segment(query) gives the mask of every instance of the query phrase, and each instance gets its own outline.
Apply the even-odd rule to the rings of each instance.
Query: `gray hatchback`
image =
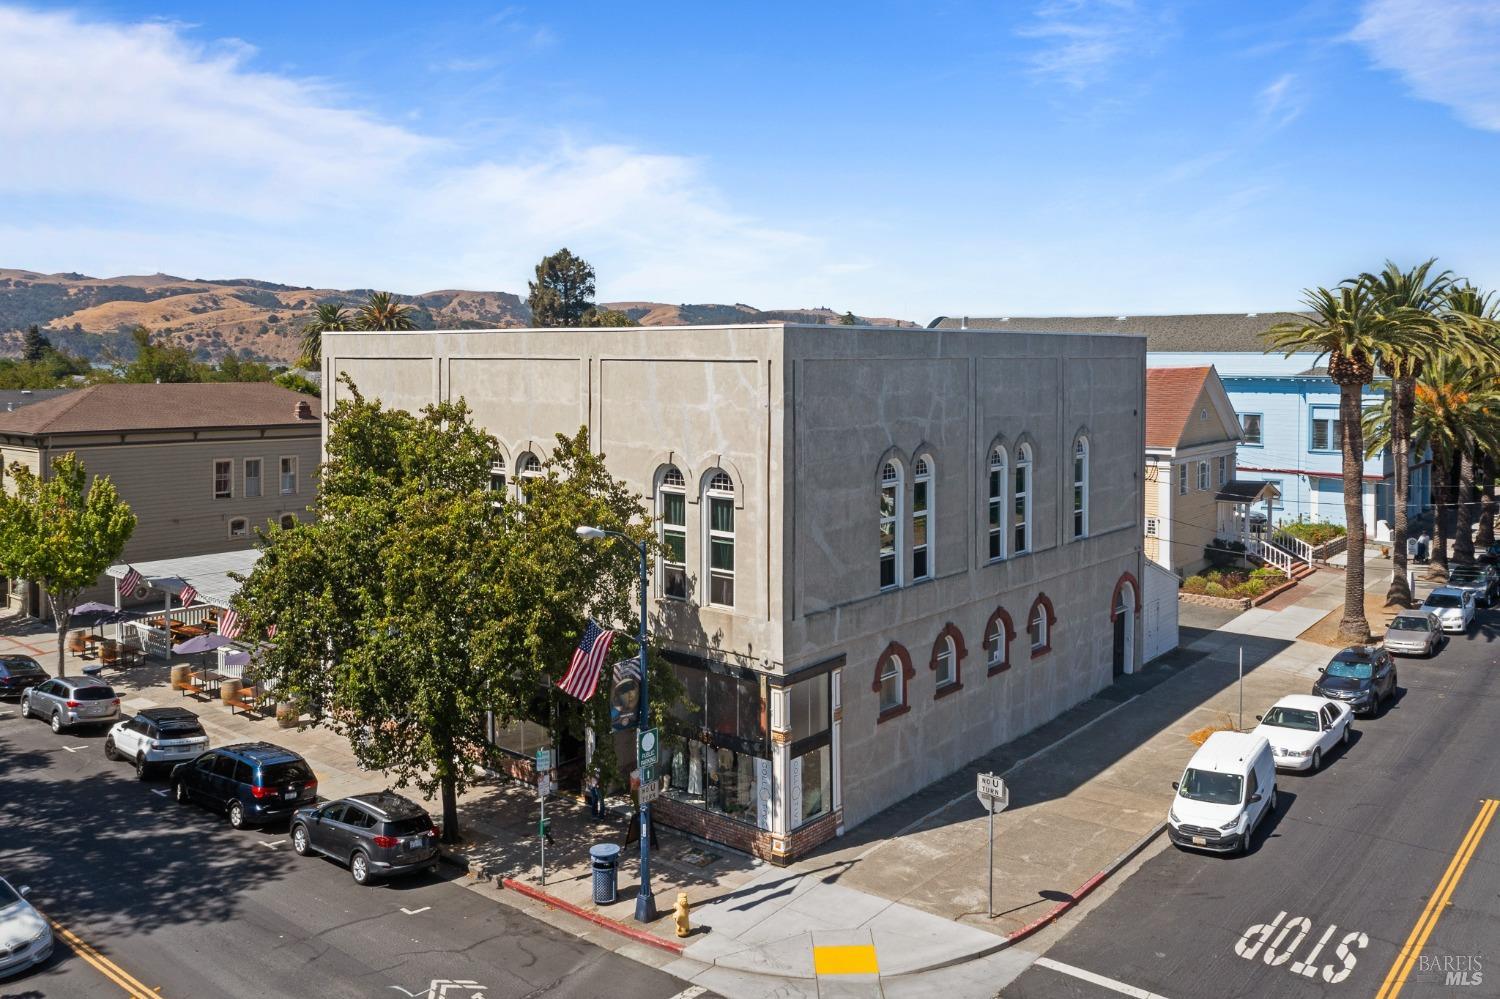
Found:
[[[109,685],[98,679],[90,677],[56,677],[30,688],[23,693],[20,703],[20,713],[23,718],[36,717],[48,720],[54,733],[78,725],[111,725],[121,719],[121,700]]]
[[[295,851],[304,856],[318,852],[348,866],[356,883],[364,885],[379,877],[436,867],[438,856],[438,831],[427,812],[421,806],[400,795],[387,791],[358,795],[296,810],[291,823],[290,834]]]

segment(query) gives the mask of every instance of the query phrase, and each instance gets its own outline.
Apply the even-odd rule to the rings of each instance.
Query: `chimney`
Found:
[[[968,318],[970,317],[964,316],[961,319],[960,329],[965,331],[968,327]]]
[[[308,420],[315,418],[310,403],[304,399],[297,402],[295,409],[295,416],[297,419]]]

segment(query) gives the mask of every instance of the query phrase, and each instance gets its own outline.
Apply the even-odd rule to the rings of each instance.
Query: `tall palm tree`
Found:
[[[1468,351],[1472,403],[1465,414],[1468,419],[1458,457],[1459,489],[1455,503],[1454,559],[1461,564],[1470,564],[1474,561],[1475,473],[1486,466],[1486,457],[1494,453],[1493,443],[1484,439],[1489,416],[1486,406],[1492,404],[1492,395],[1485,390],[1500,381],[1500,366],[1494,355],[1494,348],[1500,345],[1500,304],[1493,296],[1467,285],[1453,287],[1445,297],[1444,320],[1455,340],[1480,345],[1481,349]],[[1486,475],[1486,495],[1491,537],[1493,533],[1493,474]]]
[[[319,364],[321,357],[321,337],[324,332],[345,330],[353,328],[351,318],[343,306],[335,302],[318,303],[314,317],[303,325],[300,364],[311,369]]]
[[[1393,405],[1389,409],[1391,425],[1388,437],[1394,475],[1392,533],[1393,572],[1385,603],[1408,607],[1412,598],[1407,579],[1408,506],[1410,495],[1410,454],[1413,388],[1425,361],[1434,356],[1440,339],[1438,326],[1426,320],[1415,331],[1418,341],[1426,341],[1417,349],[1403,350],[1388,344],[1380,351],[1380,369],[1388,378]],[[1435,257],[1405,272],[1388,259],[1380,274],[1364,273],[1357,280],[1370,288],[1376,299],[1376,307],[1385,313],[1407,315],[1418,313],[1428,318],[1443,306],[1446,292],[1453,282],[1451,272],[1431,273],[1436,263]]]
[[[358,311],[356,321],[358,329],[374,331],[402,331],[415,329],[415,323],[411,306],[399,304],[389,292],[373,292],[367,301]]]
[[[1412,310],[1381,308],[1367,281],[1354,281],[1334,290],[1319,287],[1303,292],[1308,317],[1276,325],[1263,334],[1268,352],[1311,353],[1328,358],[1328,376],[1339,386],[1343,492],[1347,530],[1347,563],[1344,612],[1339,627],[1339,637],[1352,643],[1368,641],[1370,631],[1364,608],[1364,548],[1366,534],[1362,508],[1363,460],[1362,388],[1371,382],[1382,350],[1416,350],[1424,340]]]

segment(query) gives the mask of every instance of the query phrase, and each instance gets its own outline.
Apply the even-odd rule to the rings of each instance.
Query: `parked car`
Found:
[[[1263,715],[1257,716],[1258,725],[1250,735],[1264,737],[1271,746],[1276,766],[1283,769],[1317,771],[1321,768],[1324,758],[1337,747],[1350,743],[1353,713],[1348,703],[1306,695],[1289,695],[1280,699]]]
[[[1486,564],[1457,565],[1450,568],[1446,586],[1473,593],[1478,606],[1488,607],[1493,605],[1500,590],[1500,571],[1495,566]]]
[[[1473,593],[1458,589],[1444,586],[1435,588],[1430,592],[1422,605],[1420,610],[1434,613],[1438,618],[1444,631],[1454,633],[1465,633],[1476,616],[1476,603]]]
[[[1444,642],[1441,623],[1434,613],[1420,611],[1406,611],[1396,614],[1384,635],[1384,648],[1393,654],[1430,656],[1436,653]]]
[[[29,656],[19,655],[0,656],[0,696],[19,696],[26,690],[47,680],[50,676],[37,661]]]
[[[1311,690],[1312,696],[1348,703],[1354,712],[1375,715],[1381,703],[1394,697],[1397,687],[1397,672],[1393,658],[1387,650],[1371,645],[1358,645],[1341,650],[1320,673]]]
[[[1256,827],[1277,807],[1277,788],[1275,766],[1270,744],[1263,736],[1222,731],[1213,733],[1195,753],[1179,781],[1172,783],[1176,794],[1169,809],[1168,838],[1179,847],[1219,852],[1246,852]]]
[[[1493,542],[1485,549],[1477,554],[1477,557],[1480,562],[1492,564],[1500,563],[1500,542]]]
[[[29,887],[14,888],[5,878],[0,878],[0,979],[43,963],[50,956],[53,946],[53,935],[49,923],[26,899],[30,892]]]
[[[364,886],[376,878],[434,868],[438,858],[438,830],[423,807],[400,795],[387,791],[378,793],[362,794],[320,805],[298,808],[293,818],[289,836],[298,855],[320,853],[348,866],[355,881]]]
[[[55,733],[79,725],[97,725],[112,724],[120,719],[122,702],[110,686],[97,678],[68,676],[49,679],[24,691],[19,705],[22,718],[37,717],[47,719]]]
[[[195,713],[182,707],[161,707],[144,709],[131,718],[117,723],[110,731],[104,743],[105,757],[111,760],[125,759],[134,762],[137,777],[144,780],[151,766],[180,762],[194,757],[208,748],[209,740]]]
[[[265,824],[289,817],[300,807],[315,802],[318,783],[315,775],[305,760],[293,751],[266,742],[237,744],[203,753],[189,762],[178,764],[171,773],[172,794],[179,803],[198,802],[226,812],[231,826],[237,828]]]

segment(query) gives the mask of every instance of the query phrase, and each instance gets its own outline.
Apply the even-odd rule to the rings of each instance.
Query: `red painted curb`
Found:
[[[1049,925],[1079,903],[1101,884],[1138,854],[1165,830],[1167,824],[1163,823],[1115,860],[1084,882],[1067,901],[1060,903],[1048,913],[1006,936],[1004,946],[1008,947],[1023,940]]]
[[[668,940],[646,931],[629,927],[557,897],[538,888],[510,878],[500,880],[504,888],[516,891],[531,898],[579,917],[640,943],[656,947],[680,956],[685,949],[685,945]]]

